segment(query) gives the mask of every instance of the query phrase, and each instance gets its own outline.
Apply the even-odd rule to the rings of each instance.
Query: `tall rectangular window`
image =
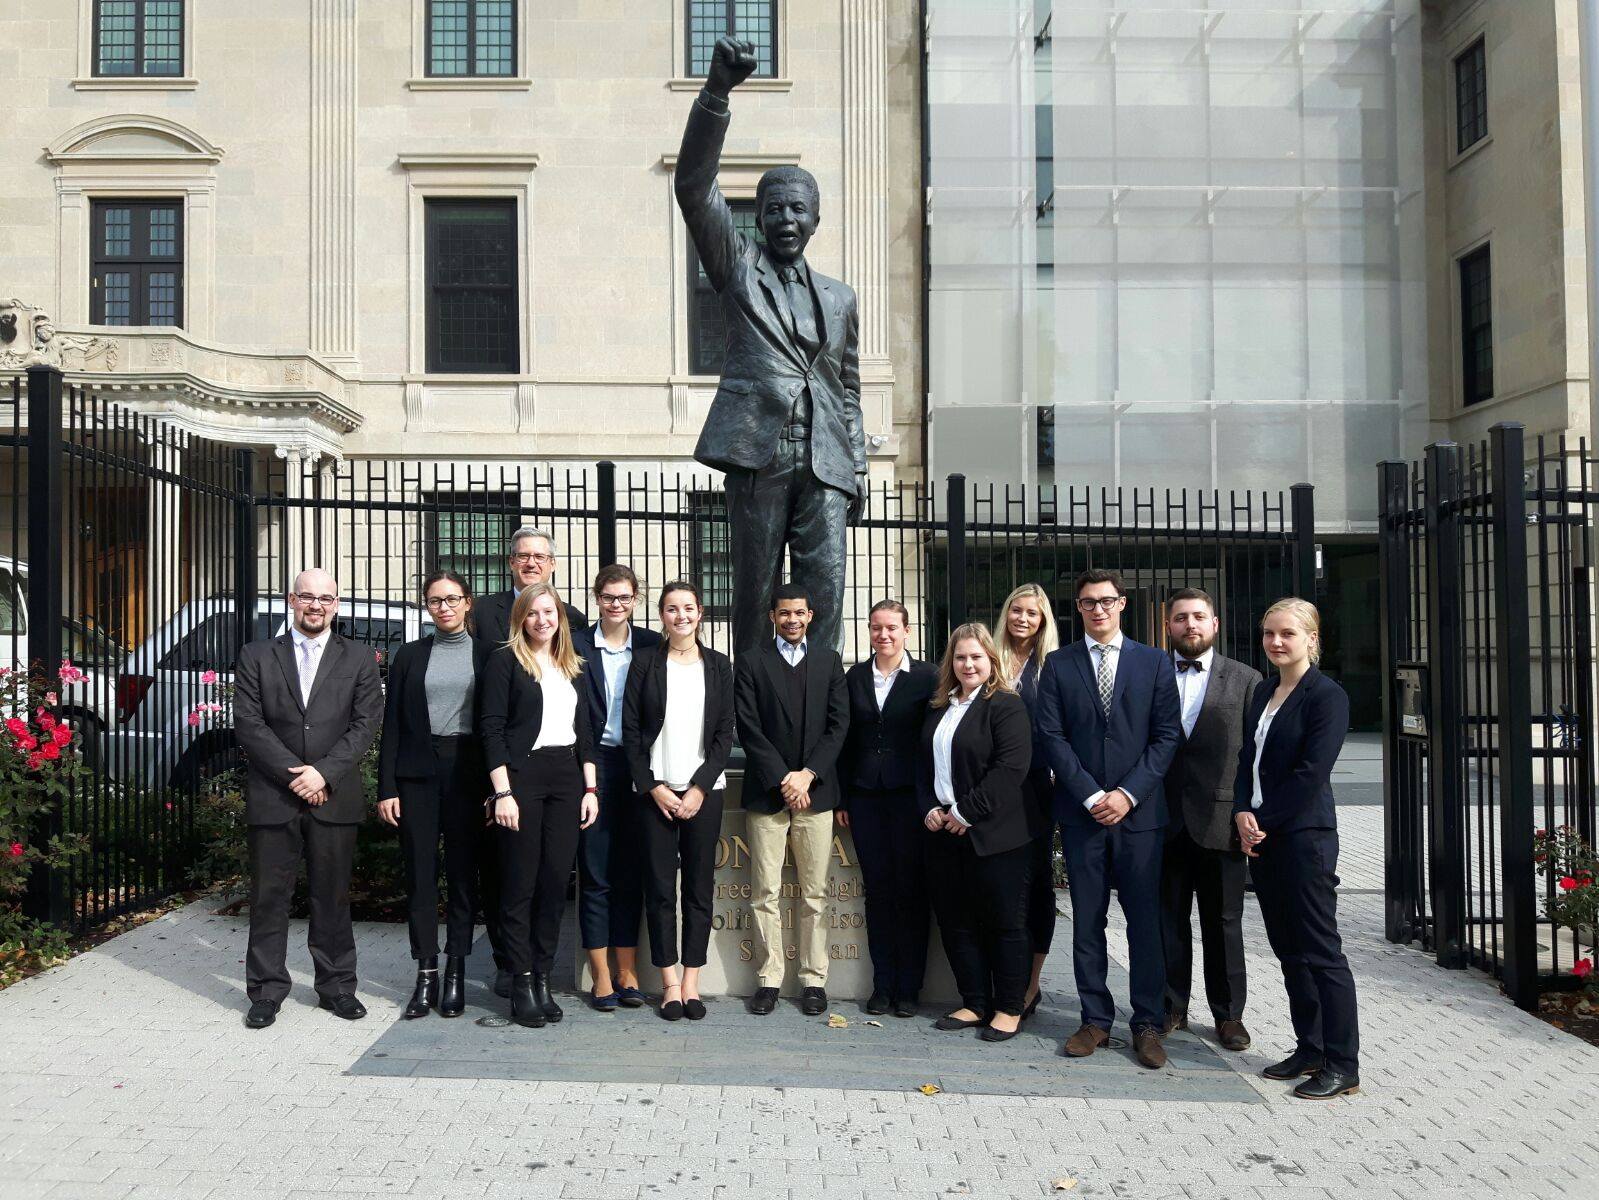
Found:
[[[1459,259],[1463,397],[1464,404],[1469,405],[1490,399],[1494,395],[1490,256],[1488,246],[1484,245]]]
[[[505,559],[509,539],[520,523],[516,492],[435,492],[425,497],[425,503],[439,506],[429,512],[429,570],[452,570],[466,579],[477,597],[503,589],[505,581]]]
[[[93,33],[95,45],[94,75],[104,77],[135,76],[179,76],[183,74],[184,42],[184,0],[95,0]]]
[[[690,241],[688,266],[691,291],[688,308],[690,374],[720,375],[725,357],[726,330],[720,299],[702,268],[692,241]],[[738,232],[760,241],[754,201],[733,201],[729,204]]]
[[[425,203],[427,371],[437,373],[515,373],[519,371],[518,253],[515,200],[429,200]]]
[[[94,325],[177,326],[183,324],[183,239],[181,201],[94,200],[91,212],[92,240],[90,318]]]
[[[732,37],[753,43],[757,62],[754,76],[775,77],[777,73],[776,48],[777,0],[686,0],[688,12],[687,28],[687,75],[697,77],[707,76],[715,44],[720,37]]]
[[[1485,41],[1479,39],[1455,59],[1456,108],[1457,112],[1457,153],[1463,152],[1486,136],[1488,128]]]
[[[730,527],[725,492],[698,490],[687,493],[690,514],[689,577],[698,583],[702,593],[705,618],[726,618],[731,612],[733,588]]]
[[[516,0],[429,0],[427,12],[427,75],[432,76],[472,76],[508,77],[516,75]]]

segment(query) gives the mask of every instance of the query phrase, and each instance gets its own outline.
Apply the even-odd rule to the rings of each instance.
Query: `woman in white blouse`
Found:
[[[623,701],[622,740],[635,788],[643,804],[646,914],[653,964],[662,971],[661,1018],[701,1020],[707,1012],[699,993],[699,974],[708,957],[716,852],[721,827],[726,765],[734,738],[733,681],[730,659],[697,641],[702,609],[698,590],[692,583],[677,581],[665,585],[657,605],[666,641],[642,653],[628,674]],[[677,881],[681,872],[682,951],[679,959]]]
[[[964,1004],[935,1023],[937,1030],[957,1030],[982,1026],[981,1039],[998,1042],[1014,1037],[1021,1021],[1032,956],[1027,918],[1033,859],[1032,836],[1024,785],[1032,754],[1031,724],[1027,708],[997,668],[997,652],[988,627],[974,622],[955,629],[943,657],[921,740],[917,788],[928,833],[927,866],[941,938]]]
[[[548,983],[581,829],[593,824],[599,810],[588,698],[579,695],[583,665],[574,647],[564,604],[548,583],[539,582],[522,589],[511,610],[509,641],[493,653],[483,671],[478,722],[493,791],[490,813],[499,829],[501,864],[501,929],[507,968],[512,973],[511,1016],[519,1024],[536,1029],[565,1015],[551,995]]]

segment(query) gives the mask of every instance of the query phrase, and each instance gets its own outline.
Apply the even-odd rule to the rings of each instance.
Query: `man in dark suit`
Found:
[[[1055,775],[1055,817],[1059,820],[1073,911],[1073,964],[1082,1011],[1082,1025],[1066,1042],[1064,1054],[1083,1058],[1108,1041],[1115,1009],[1107,984],[1108,956],[1105,932],[1111,890],[1114,886],[1126,921],[1129,946],[1133,1047],[1140,1064],[1155,1069],[1167,1062],[1162,1042],[1165,977],[1159,895],[1163,833],[1167,818],[1162,782],[1181,737],[1180,708],[1172,664],[1166,653],[1126,638],[1119,627],[1126,600],[1121,580],[1114,571],[1092,569],[1078,576],[1074,596],[1088,636],[1052,652],[1042,668],[1036,722],[1037,744]]]
[[[496,648],[506,642],[509,634],[509,618],[515,599],[524,588],[536,582],[552,582],[558,563],[557,547],[550,533],[536,527],[522,526],[511,536],[508,552],[508,571],[512,586],[502,591],[483,596],[473,607],[474,636]],[[566,607],[569,625],[574,634],[588,625],[588,618],[584,612],[567,602]]]
[[[715,47],[707,78],[688,118],[675,173],[675,193],[703,269],[720,298],[726,325],[726,351],[721,381],[695,450],[696,460],[725,472],[734,574],[733,634],[736,651],[747,652],[767,639],[766,604],[781,575],[786,546],[796,582],[808,588],[816,615],[809,634],[812,643],[833,650],[839,643],[845,568],[845,526],[865,501],[867,468],[859,396],[857,302],[852,288],[811,268],[803,254],[819,223],[819,192],[814,177],[796,166],[768,170],[757,183],[756,216],[764,242],[741,235],[715,180],[729,120],[729,93],[756,68],[753,46],[724,37]]]
[[[338,605],[336,581],[325,570],[302,571],[287,599],[293,617],[288,633],[242,647],[236,666],[234,706],[236,736],[247,761],[246,814],[251,871],[250,926],[246,966],[249,1028],[270,1026],[291,986],[286,961],[289,907],[300,862],[306,862],[310,912],[309,944],[320,1006],[347,1020],[363,1018],[367,1012],[356,997],[356,954],[348,895],[358,826],[365,814],[360,761],[375,737],[383,716],[382,688],[373,651],[332,632]]]
[[[836,650],[809,642],[806,632],[814,617],[805,588],[794,583],[776,587],[769,619],[778,636],[737,658],[734,680],[736,728],[746,757],[743,799],[751,861],[751,899],[756,933],[758,987],[750,1003],[751,1012],[765,1016],[774,1010],[786,963],[779,900],[784,859],[791,851],[799,890],[798,952],[802,1011],[811,1016],[825,1011],[828,949],[826,882],[840,791],[835,769],[847,732],[849,704],[841,659]]]
[[[1176,671],[1183,736],[1165,780],[1169,816],[1163,858],[1161,895],[1167,980],[1165,1031],[1187,1028],[1193,961],[1190,915],[1197,896],[1206,994],[1221,1045],[1234,1052],[1248,1049],[1251,1039],[1241,1019],[1247,998],[1242,920],[1247,867],[1233,821],[1234,784],[1246,706],[1262,675],[1253,668],[1215,652],[1219,624],[1213,600],[1205,591],[1191,588],[1177,591],[1167,601],[1167,632]]]

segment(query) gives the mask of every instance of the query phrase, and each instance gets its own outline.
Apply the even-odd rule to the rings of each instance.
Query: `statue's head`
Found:
[[[811,173],[797,166],[781,166],[766,171],[758,182],[756,196],[757,219],[769,253],[778,262],[790,262],[802,256],[819,223],[820,196],[816,180]]]

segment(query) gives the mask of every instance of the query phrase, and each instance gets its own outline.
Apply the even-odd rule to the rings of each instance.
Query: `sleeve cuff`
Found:
[[[1120,789],[1128,799],[1133,809],[1135,809],[1139,806],[1139,802],[1138,798],[1125,788]]]
[[[711,93],[707,88],[702,88],[698,96],[698,103],[714,114],[725,115],[729,113],[730,107],[728,100]]]
[[[1099,790],[1087,797],[1082,803],[1084,809],[1091,810],[1107,793],[1103,790]]]
[[[951,804],[948,809],[949,813],[964,827],[970,828],[971,822],[964,818],[960,812],[957,805]]]

